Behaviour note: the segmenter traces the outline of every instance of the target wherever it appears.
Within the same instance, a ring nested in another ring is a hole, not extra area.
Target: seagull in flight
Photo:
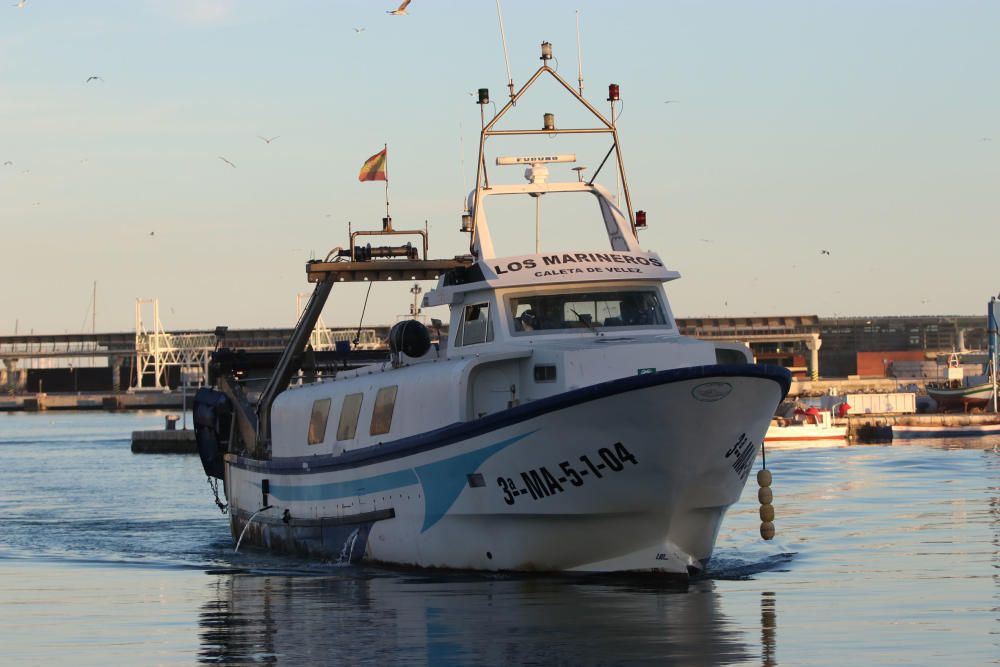
[[[829,255],[831,254],[829,250],[822,249],[821,252],[820,250],[821,255]]]
[[[664,104],[679,103],[679,100],[675,100],[672,99],[664,101]]]
[[[13,166],[13,162],[9,160],[3,163],[5,167],[6,166]]]
[[[406,7],[410,4],[411,0],[403,0],[397,9],[393,10],[387,11],[387,14],[398,16],[401,15],[407,15]]]
[[[234,168],[236,168],[236,165],[226,158],[219,155],[219,159]]]
[[[27,4],[27,0],[19,0],[17,4],[13,5],[15,7],[19,9],[23,9],[26,5]]]
[[[89,83],[92,81],[99,81],[103,82],[103,78],[99,76],[95,75],[92,75],[87,78],[85,83]]]
[[[273,141],[280,137],[279,136],[275,136],[270,138],[267,138],[263,136],[257,135],[257,138],[261,139],[263,141],[267,144],[269,144]]]
[[[359,34],[364,31],[365,31],[365,27],[354,27],[353,30],[356,31],[354,32]]]

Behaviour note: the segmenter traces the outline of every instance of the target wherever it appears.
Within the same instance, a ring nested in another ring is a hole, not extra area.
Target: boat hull
[[[767,431],[764,440],[767,445],[786,443],[796,443],[818,441],[831,441],[844,440],[847,436],[847,426],[832,426],[824,428],[819,428],[814,425],[777,426],[771,425]]]
[[[928,386],[926,389],[928,394],[938,405],[939,409],[944,410],[958,409],[967,410],[971,408],[983,408],[991,401],[994,389],[992,383],[988,383],[971,387],[948,388]]]
[[[725,511],[739,499],[774,410],[787,391],[787,374],[771,368],[746,365],[679,369],[608,382],[524,405],[472,422],[337,457],[257,461],[227,455],[226,472],[234,539],[263,548],[342,562],[367,561],[419,567],[498,571],[652,572],[685,574],[708,563]]]
[[[893,425],[893,438],[902,440],[909,439],[934,438],[962,438],[1000,435],[1000,423],[995,424],[976,424],[956,426],[919,426]]]

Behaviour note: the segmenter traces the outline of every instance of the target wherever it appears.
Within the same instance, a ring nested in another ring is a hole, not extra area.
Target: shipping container
[[[850,407],[849,414],[875,414],[896,413],[909,414],[916,413],[916,393],[854,393],[846,394],[844,398]]]

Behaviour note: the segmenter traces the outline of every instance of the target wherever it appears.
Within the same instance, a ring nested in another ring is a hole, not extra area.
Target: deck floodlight
[[[488,88],[478,88],[478,99],[477,104],[483,105],[490,103],[489,92]]]
[[[611,83],[613,84],[609,84],[609,94],[608,101],[614,102],[620,100],[620,88],[618,84]]]
[[[646,212],[643,210],[639,210],[635,212],[635,225],[637,229],[644,229],[647,227],[646,216]]]
[[[555,121],[554,114],[550,113],[545,113],[543,117],[543,130],[551,131],[555,130]]]
[[[465,232],[472,232],[473,227],[471,214],[467,211],[462,214],[462,218],[460,231]]]
[[[553,56],[551,43],[547,42],[543,42],[541,45],[541,55],[540,59],[544,61],[550,60]]]

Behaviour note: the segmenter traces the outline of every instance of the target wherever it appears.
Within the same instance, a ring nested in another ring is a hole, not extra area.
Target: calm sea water
[[[697,665],[981,665],[1000,660],[1000,457],[997,439],[770,451],[779,537],[768,543],[759,540],[755,481],[727,517],[710,574],[684,585],[656,586],[642,581],[547,577],[442,576],[308,562],[256,553],[233,553],[226,518],[218,512],[196,456],[132,455],[129,440],[131,430],[163,427],[162,413],[0,414],[0,642],[3,664],[180,664],[205,663],[509,665],[662,664]]]

